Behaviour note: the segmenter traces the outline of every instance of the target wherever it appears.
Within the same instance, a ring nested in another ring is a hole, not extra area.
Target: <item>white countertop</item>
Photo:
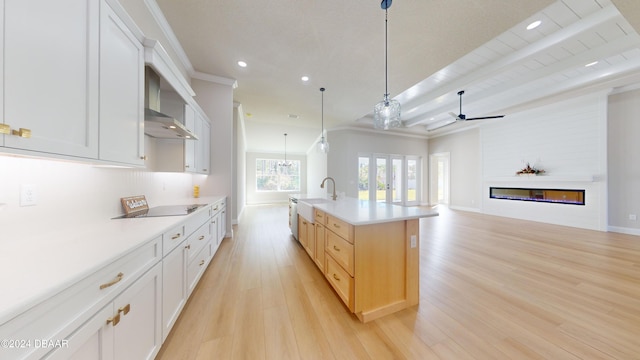
[[[0,325],[16,315],[75,283],[142,245],[160,236],[163,232],[184,221],[190,216],[201,211],[208,211],[206,207],[201,207],[191,215],[142,218],[116,219],[105,218],[93,222],[61,224],[56,229],[28,229],[20,240],[4,243],[0,258],[0,277],[2,292],[0,299]],[[222,200],[224,196],[199,198],[197,203],[210,204]],[[193,204],[192,200],[184,204]]]
[[[313,207],[323,211],[353,225],[363,225],[421,218],[428,217],[438,216],[438,212],[426,207],[393,205],[388,203],[374,202],[347,197],[336,201],[330,199],[312,204]],[[310,197],[303,194],[294,194],[289,197],[295,198],[303,202],[307,199],[318,199],[318,197]]]

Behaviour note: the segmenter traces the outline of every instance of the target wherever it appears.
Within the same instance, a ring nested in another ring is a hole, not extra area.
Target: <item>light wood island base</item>
[[[317,252],[324,248],[324,270],[319,266],[328,281],[347,307],[352,312],[364,323],[418,304],[419,300],[419,238],[419,220],[415,219],[360,225],[353,225],[315,208],[315,224],[301,217],[301,228],[308,228],[301,237],[301,243],[313,259],[319,258]],[[323,231],[309,231],[309,227],[323,228]],[[324,234],[323,238],[312,239],[313,234]],[[322,247],[317,243],[325,243]]]

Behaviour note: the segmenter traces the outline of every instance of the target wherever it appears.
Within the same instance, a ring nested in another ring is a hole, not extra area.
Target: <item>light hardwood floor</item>
[[[420,305],[365,324],[349,313],[302,247],[292,238],[287,224],[288,208],[284,206],[247,207],[233,239],[225,239],[156,359],[514,359],[640,359],[640,236],[598,232],[442,209],[440,217],[420,220]]]

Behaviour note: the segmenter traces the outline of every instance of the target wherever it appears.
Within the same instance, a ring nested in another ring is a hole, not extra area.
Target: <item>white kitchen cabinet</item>
[[[48,354],[44,359],[113,360],[126,360],[153,359],[158,352],[162,344],[160,320],[161,270],[161,263],[155,266],[120,294],[117,298],[102,309],[87,322],[66,339],[68,346],[62,346]]]
[[[100,96],[99,124],[100,134],[99,158],[105,161],[144,166],[144,47],[113,10],[110,5],[103,1],[101,5],[100,40]]]
[[[163,341],[167,337],[171,329],[175,323],[180,313],[186,302],[187,298],[186,272],[187,266],[187,250],[184,246],[187,241],[182,241],[181,245],[176,248],[164,257],[162,264],[163,268],[162,316],[162,335]]]
[[[26,136],[29,129],[31,138],[5,133],[2,146],[15,150],[87,158],[98,158],[98,120],[99,14],[99,2],[90,0],[3,0],[0,5],[4,12],[2,19],[2,67],[2,118],[0,122],[14,130],[26,129],[21,133]]]
[[[194,172],[204,174],[209,174],[210,164],[210,125],[208,121],[199,115],[198,114],[196,122],[196,128],[199,139],[195,144],[194,155],[195,157]]]

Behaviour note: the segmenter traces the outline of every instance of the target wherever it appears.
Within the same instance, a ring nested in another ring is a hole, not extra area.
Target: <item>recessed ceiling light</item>
[[[239,66],[245,68],[243,67],[247,67],[247,63],[243,61],[238,61],[237,63]]]
[[[527,30],[531,30],[537,28],[541,23],[540,19],[529,24],[526,28]]]
[[[301,79],[304,83],[305,82],[309,81],[309,77],[307,76],[302,76]]]
[[[598,64],[598,61],[594,61],[594,62],[589,63],[584,66],[586,67],[590,67],[595,65]]]
[[[299,117],[298,115],[294,114],[290,114],[287,116],[291,119],[298,119]]]

